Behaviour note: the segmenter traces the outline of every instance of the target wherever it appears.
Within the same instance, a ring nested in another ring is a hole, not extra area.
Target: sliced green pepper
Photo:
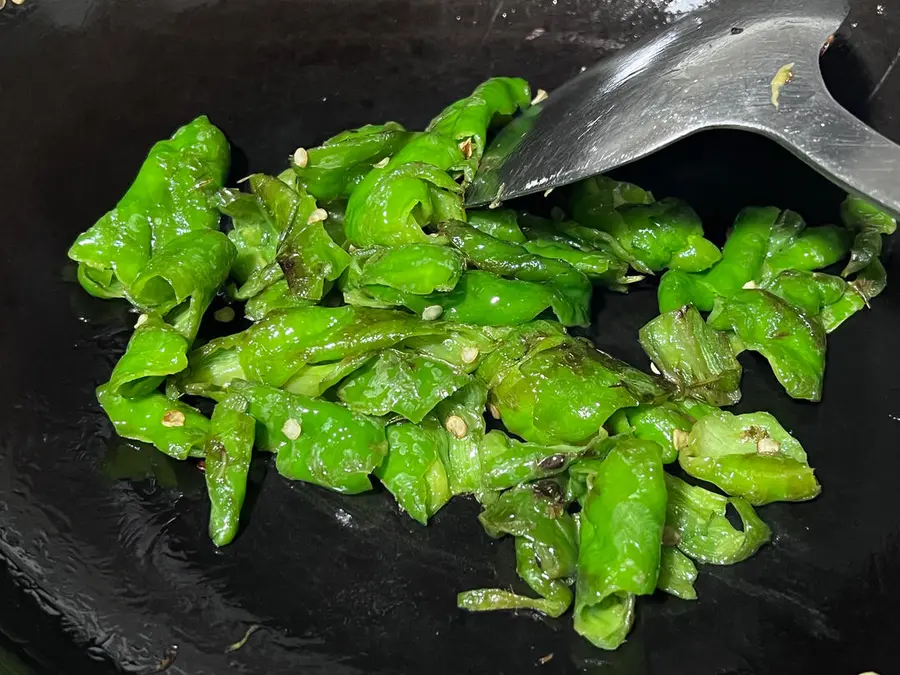
[[[231,269],[231,276],[240,285],[245,284],[255,272],[275,262],[278,241],[282,233],[270,219],[255,195],[241,192],[234,189],[222,189],[215,196],[215,203],[220,212],[231,218],[233,226],[227,235],[236,248],[237,253]]]
[[[572,339],[562,345],[536,353],[522,362],[491,390],[491,402],[508,430],[529,441],[549,445],[557,444],[584,445],[601,432],[601,427],[616,410],[644,403],[653,403],[665,396],[666,390],[650,377],[601,352],[588,343]]]
[[[345,231],[349,242],[360,248],[375,246],[395,246],[403,244],[427,242],[428,238],[421,228],[431,223],[450,218],[465,218],[461,197],[461,187],[442,168],[423,162],[401,162],[399,154],[383,169],[374,169],[351,195],[346,212]]]
[[[162,452],[180,461],[190,456],[202,456],[204,444],[209,432],[209,420],[197,410],[179,401],[173,401],[160,392],[152,392],[137,398],[127,398],[121,395],[109,383],[97,388],[97,397],[119,436],[152,444]]]
[[[749,282],[759,278],[769,247],[769,240],[780,214],[779,209],[772,207],[747,207],[739,213],[722,252],[722,258],[709,272],[698,274],[688,274],[681,270],[668,271],[661,279],[658,294],[660,312],[676,310],[691,303],[701,311],[711,311],[715,297],[728,297],[742,288]]]
[[[520,78],[494,77],[480,84],[471,95],[455,102],[446,108],[429,123],[427,131],[450,138],[460,143],[465,157],[467,178],[471,180],[480,161],[486,146],[486,137],[488,129],[495,120],[507,118],[530,105],[531,97],[530,87],[526,81]]]
[[[505,279],[488,272],[477,270],[463,272],[454,290],[447,293],[438,293],[425,296],[415,296],[410,294],[385,296],[375,292],[375,287],[368,290],[374,294],[389,299],[397,299],[403,304],[420,315],[430,308],[447,321],[484,326],[502,326],[517,325],[528,322],[549,308],[556,302],[565,303],[564,299],[549,286],[534,282]]]
[[[588,321],[588,310],[591,294],[591,284],[584,274],[565,262],[530,254],[524,247],[497,239],[461,221],[448,221],[440,224],[439,233],[448,238],[451,244],[461,251],[470,263],[480,269],[500,276],[511,277],[518,280],[544,284],[552,290],[552,308],[563,325],[585,325]]]
[[[223,546],[231,542],[237,533],[240,515],[246,493],[247,477],[254,443],[255,421],[246,412],[248,402],[240,396],[230,396],[216,405],[211,420],[210,435],[205,444],[205,476],[210,502],[209,534],[215,546]]]
[[[886,286],[886,272],[880,260],[875,257],[872,262],[856,274],[855,278],[849,282],[841,298],[823,309],[820,318],[826,331],[830,333],[855,313],[869,306],[869,301],[881,293]]]
[[[704,563],[722,565],[728,565],[743,561],[753,555],[759,548],[770,540],[771,530],[758,516],[753,508],[745,499],[738,497],[727,498],[697,486],[692,486],[679,478],[666,474],[665,478],[668,496],[665,538],[671,539],[673,545],[692,558]],[[730,504],[735,508],[741,518],[743,529],[738,531],[726,517],[726,508]]]
[[[680,200],[669,198],[654,202],[650,194],[631,184],[617,182],[605,177],[598,176],[578,184],[573,190],[570,203],[575,220],[582,225],[610,233],[628,253],[632,265],[641,272],[648,273],[670,267],[691,272],[698,272],[706,269],[720,259],[721,254],[715,245],[703,238],[703,229],[699,217],[689,206]]]
[[[687,306],[664,313],[641,328],[639,335],[640,342],[644,350],[666,379],[673,383],[681,396],[693,396],[716,406],[732,405],[740,401],[740,382],[742,369],[734,355],[726,334],[715,330],[708,325],[693,306]]]
[[[761,275],[763,282],[786,270],[812,271],[836,263],[846,255],[851,241],[845,229],[832,226],[821,226],[806,229],[801,233],[778,249],[770,248],[762,269]]]
[[[633,439],[622,439],[599,465],[595,474],[589,478],[579,517],[579,539],[574,620],[575,630],[596,646],[613,650],[622,643],[633,621],[635,596],[654,593],[658,580],[662,537],[666,514],[666,488],[659,447],[655,443]]]
[[[276,466],[279,473],[289,479],[310,482],[342,493],[353,494],[372,489],[369,476],[382,462],[388,450],[384,427],[380,422],[352,412],[339,404],[289,393],[269,386],[238,380],[231,383],[230,391],[242,396],[248,403],[247,414],[257,420],[256,443],[260,449],[277,453]]]
[[[295,154],[291,165],[300,182],[311,195],[321,202],[328,202],[340,198],[346,199],[375,163],[394,154],[414,136],[394,121],[379,125],[366,125],[357,129],[345,131],[327,140],[320,146]],[[296,162],[301,158],[302,166]]]
[[[436,404],[470,381],[470,377],[445,362],[418,354],[388,348],[346,378],[337,389],[337,396],[353,411],[379,416],[394,412],[413,422],[419,423]]]
[[[693,600],[698,597],[693,585],[698,575],[696,567],[693,561],[676,548],[672,546],[662,546],[660,560],[659,574],[657,582],[657,589],[684,600]]]
[[[225,281],[235,255],[235,248],[225,235],[217,231],[195,231],[172,239],[158,251],[132,282],[130,294],[133,303],[146,312],[155,312],[161,315],[191,341],[196,337],[202,317],[219,288]]]
[[[467,222],[473,227],[495,238],[512,243],[524,244],[527,240],[518,225],[518,216],[516,210],[499,208],[490,210],[473,210],[467,211]]]
[[[847,283],[839,277],[822,273],[789,269],[781,272],[770,281],[764,285],[764,289],[800,309],[809,316],[815,316],[821,313],[824,308],[839,301],[845,292]]]
[[[313,306],[284,310],[271,314],[245,331],[238,348],[241,367],[247,379],[281,386],[305,364],[338,360],[379,350],[415,336],[444,334],[445,330],[441,322],[427,322],[403,312],[370,309],[347,306],[332,308]]]
[[[486,427],[484,418],[487,396],[487,390],[482,382],[475,380],[458,390],[451,396],[438,403],[433,414],[443,428],[448,431],[448,443],[446,448],[441,447],[442,459],[449,477],[451,494],[475,493],[480,496],[482,485],[482,469],[480,459],[480,450],[485,434]]]
[[[615,290],[622,292],[626,291],[629,285],[643,279],[642,275],[628,275],[629,264],[607,251],[603,250],[582,251],[566,243],[542,239],[535,239],[524,244],[524,248],[529,252],[539,256],[563,261],[568,263],[593,281],[599,282]]]
[[[486,490],[504,490],[520,484],[554,476],[565,471],[572,462],[593,451],[593,444],[586,446],[555,445],[549,446],[519,441],[498,430],[492,430],[485,435],[479,448],[479,461],[481,472],[481,489]]]
[[[675,443],[677,432],[689,432],[695,420],[673,402],[665,402],[658,405],[643,405],[619,410],[611,416],[607,424],[613,434],[631,433],[640,439],[656,442],[662,449],[663,464],[667,464],[675,461],[679,453]]]
[[[214,230],[218,224],[219,216],[211,197],[223,186],[230,164],[230,148],[222,132],[210,123],[207,117],[201,116],[177,130],[171,139],[156,143],[150,151],[134,182],[113,210],[104,215],[96,224],[78,237],[68,252],[69,257],[79,263],[79,280],[88,292],[101,298],[128,297],[133,283],[154,256],[176,238],[190,232]]]
[[[532,485],[523,485],[502,493],[497,501],[487,506],[479,517],[487,533],[494,538],[509,534],[516,536],[517,573],[541,598],[531,598],[500,589],[482,589],[463,592],[458,595],[458,606],[471,611],[483,611],[503,609],[532,609],[554,617],[560,616],[571,605],[572,595],[568,580],[575,572],[578,556],[575,524],[561,500],[562,490],[557,482],[549,480]]]
[[[153,315],[144,315],[131,338],[124,354],[114,367],[109,383],[110,390],[116,394],[128,398],[140,398],[156,390],[166,376],[179,373],[188,365],[187,352],[190,343],[182,334]]]
[[[689,475],[713,483],[732,496],[745,498],[750,504],[761,505],[776,501],[802,501],[814,498],[821,490],[801,445],[781,427],[772,415],[761,412],[735,416],[724,411],[705,415],[695,424],[684,447],[680,449],[679,464]]]
[[[414,519],[424,525],[451,497],[449,478],[441,457],[445,453],[449,441],[448,434],[434,419],[428,418],[421,424],[402,423],[390,425],[387,429],[388,455],[382,465],[376,469],[375,474],[393,495],[401,507]]]
[[[764,290],[750,289],[737,291],[728,298],[719,298],[708,318],[708,325],[717,330],[731,330],[736,334],[744,348],[759,352],[768,360],[776,377],[791,397],[815,401],[820,400],[825,363],[826,337],[822,324],[780,298]]]
[[[250,177],[250,185],[273,232],[279,232],[279,238],[275,258],[291,290],[297,298],[315,301],[320,300],[325,291],[325,283],[337,279],[349,263],[349,255],[333,241],[325,229],[323,222],[328,213],[317,208],[316,201],[301,188],[295,189],[280,179],[260,174],[255,174]],[[260,262],[271,263],[270,250],[260,251]],[[280,274],[268,275],[269,282],[274,283],[280,279]],[[272,245],[267,241],[267,250]]]
[[[378,302],[377,297],[388,304],[401,304],[405,294],[422,295],[450,291],[455,287],[465,267],[462,255],[453,248],[436,244],[420,243],[387,248],[374,248],[355,252],[348,273],[342,281],[341,286],[346,301],[353,305],[363,302]],[[395,295],[390,294],[389,288],[400,293]],[[361,300],[358,289],[365,293]]]
[[[841,217],[845,226],[853,236],[850,260],[842,272],[843,277],[859,272],[879,257],[882,249],[882,235],[894,234],[896,227],[896,222],[891,216],[866,200],[848,195],[841,207]]]

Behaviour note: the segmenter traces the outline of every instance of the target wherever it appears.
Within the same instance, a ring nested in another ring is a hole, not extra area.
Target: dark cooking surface
[[[511,542],[493,543],[480,531],[475,503],[458,498],[425,529],[399,513],[385,493],[346,498],[282,479],[263,461],[253,467],[249,514],[237,542],[217,553],[208,540],[202,476],[193,468],[119,443],[94,400],[92,388],[106,379],[135,322],[120,303],[91,300],[71,279],[65,260],[66,245],[122,194],[150,144],[199,112],[208,113],[239,149],[233,176],[281,169],[288,153],[346,127],[395,118],[414,127],[490,74],[520,74],[549,89],[597,58],[667,20],[665,0],[488,0],[254,0],[219,2],[212,0],[31,0],[0,12],[0,308],[0,629],[57,672],[151,671],[177,645],[170,673],[570,673],[822,673],[897,672],[900,522],[896,485],[900,469],[900,364],[894,345],[900,332],[900,262],[890,259],[888,292],[831,338],[823,405],[790,402],[762,363],[746,356],[743,410],[768,408],[804,442],[825,489],[811,504],[762,508],[777,537],[775,543],[736,568],[702,567],[696,603],[658,597],[640,603],[637,625],[625,647],[610,655],[591,648],[572,631],[569,617],[556,621],[507,614],[468,615],[453,608],[457,590],[511,582],[515,576]],[[693,139],[622,173],[663,195],[686,197],[719,233],[742,204],[766,201],[800,210],[814,223],[835,216],[839,195],[801,165],[759,139],[723,132]],[[834,86],[852,108],[894,139],[899,138],[900,69],[891,72],[870,96],[900,48],[900,6],[886,0],[859,5],[844,29],[850,44],[827,55]],[[599,345],[642,366],[635,330],[655,313],[653,290],[599,300],[595,331]],[[254,623],[264,624],[243,649],[227,656],[224,649]],[[551,652],[554,660],[540,667],[535,660]]]

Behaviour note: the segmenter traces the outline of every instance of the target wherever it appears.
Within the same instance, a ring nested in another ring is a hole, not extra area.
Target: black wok
[[[512,542],[493,542],[480,530],[475,502],[457,499],[425,529],[398,512],[387,493],[345,497],[281,479],[263,459],[254,464],[242,534],[219,553],[206,537],[203,477],[194,468],[117,440],[93,396],[123,348],[135,320],[122,303],[92,300],[74,282],[64,254],[72,238],[112,205],[128,185],[150,143],[202,112],[227,132],[237,151],[232,180],[254,170],[277,172],[296,145],[310,145],[343,128],[394,118],[415,127],[490,74],[521,75],[550,90],[591,62],[671,19],[669,10],[694,4],[683,0],[309,0],[28,0],[0,11],[0,434],[0,631],[51,673],[151,672],[166,665],[170,673],[571,673],[823,673],[898,672],[895,655],[900,626],[900,510],[898,500],[900,409],[900,262],[888,255],[889,290],[831,338],[823,404],[789,401],[762,362],[746,355],[743,410],[769,409],[803,441],[825,490],[812,504],[768,506],[760,511],[776,533],[775,542],[734,568],[703,567],[695,603],[657,596],[643,603],[630,640],[614,654],[594,650],[571,630],[570,621],[507,614],[471,615],[455,610],[455,593],[463,588],[514,583]],[[815,224],[835,219],[841,194],[785,153],[758,138],[723,132],[693,138],[621,172],[659,194],[688,199],[720,238],[740,206],[765,202],[798,210]],[[838,98],[887,136],[900,140],[899,6],[874,0],[857,5],[825,59],[828,80]],[[595,339],[605,350],[644,366],[635,331],[655,313],[655,294],[650,286],[624,297],[602,296],[596,303]],[[264,626],[237,652],[224,653],[254,623]]]

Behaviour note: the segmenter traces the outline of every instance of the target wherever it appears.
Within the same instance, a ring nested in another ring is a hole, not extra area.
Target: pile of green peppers
[[[694,600],[697,564],[730,565],[753,555],[772,535],[753,507],[814,498],[821,490],[803,447],[766,412],[737,415],[722,409],[740,400],[741,351],[761,352],[791,396],[815,401],[821,396],[826,336],[885,288],[880,237],[895,230],[894,220],[862,200],[849,196],[841,209],[842,226],[807,227],[797,213],[751,207],[740,213],[723,250],[705,238],[700,218],[686,203],[600,176],[573,185],[549,218],[504,208],[466,211],[461,198],[494,129],[531,104],[531,90],[522,79],[495,77],[440,113],[421,133],[391,122],[343,132],[315,148],[297,150],[278,176],[252,174],[241,189],[225,187],[231,149],[223,134],[203,116],[152,148],[133,184],[114,209],[76,239],[69,252],[84,290],[100,298],[124,298],[140,313],[132,338],[97,398],[121,437],[149,444],[177,460],[203,459],[209,498],[209,536],[220,547],[237,536],[253,451],[273,454],[278,474],[351,495],[373,489],[373,477],[388,489],[404,512],[424,525],[455,495],[470,495],[484,506],[479,520],[490,537],[513,537],[521,589],[480,588],[459,593],[458,606],[467,610],[528,609],[557,618],[573,606],[574,629],[599,648],[614,649],[624,641],[634,620],[636,597],[658,591]],[[566,331],[587,324],[593,289],[621,292],[659,272],[659,314],[638,335],[656,374],[643,373]],[[240,331],[208,341],[198,336],[212,301],[227,304],[215,317],[241,316]],[[216,402],[210,417],[197,408],[197,396]],[[850,255],[840,275],[819,271]],[[731,505],[742,525],[725,516]]]

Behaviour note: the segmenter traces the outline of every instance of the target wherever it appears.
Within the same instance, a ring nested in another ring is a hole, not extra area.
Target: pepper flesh
[[[211,418],[210,433],[205,445],[205,477],[210,503],[209,534],[214,544],[221,547],[231,542],[237,533],[240,515],[246,493],[247,479],[253,448],[256,423],[253,418],[246,414],[247,402],[240,395],[228,397],[217,405]]]
[[[595,475],[589,478],[579,517],[580,521],[574,621],[575,630],[597,647],[613,650],[622,643],[633,621],[635,596],[653,593],[656,587],[659,573],[661,544],[666,510],[666,489],[659,447],[654,442],[626,439],[619,442],[598,467]]]

